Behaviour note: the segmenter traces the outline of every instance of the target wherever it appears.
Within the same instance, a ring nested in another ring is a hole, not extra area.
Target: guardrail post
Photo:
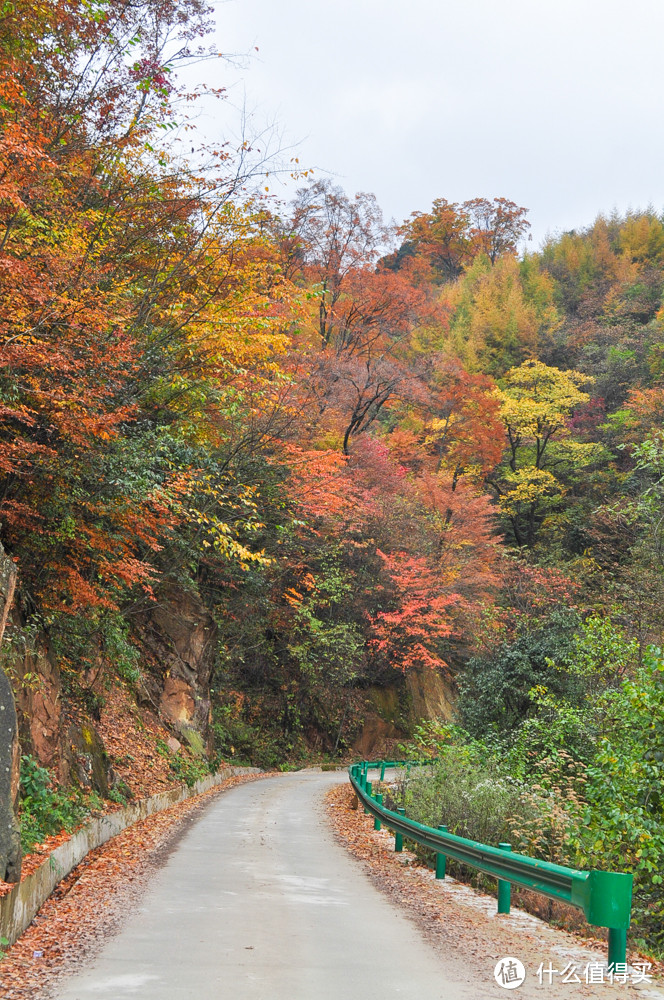
[[[370,797],[372,796],[372,785],[370,781],[365,781],[365,789],[366,794]],[[364,811],[365,814],[369,814],[369,810],[365,804]]]
[[[437,853],[436,858],[435,879],[444,879],[446,874],[446,855],[442,853]],[[448,832],[448,827],[445,825],[439,825],[438,830],[442,832]]]
[[[615,970],[616,964],[624,964],[626,960],[627,929],[619,928],[609,928],[608,933],[609,937],[608,942],[608,964],[609,970]]]
[[[399,853],[403,851],[403,835],[400,833],[395,831],[395,852]],[[401,807],[397,807],[396,811],[401,815],[405,815],[405,808]]]
[[[498,879],[498,914],[509,914],[511,902],[511,884],[508,880]],[[511,843],[500,842],[498,846],[501,850],[511,851]]]
[[[380,782],[384,781],[386,768],[387,764],[384,760],[381,764],[380,775]]]
[[[374,819],[374,830],[378,831],[381,830],[381,822],[380,818],[376,816]],[[382,806],[383,802],[383,794],[378,794],[374,797],[377,803]]]

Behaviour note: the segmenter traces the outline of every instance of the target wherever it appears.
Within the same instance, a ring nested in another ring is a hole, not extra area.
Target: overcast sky
[[[351,194],[358,190],[374,191],[386,215],[400,222],[413,210],[426,211],[437,196],[456,202],[477,196],[504,196],[530,209],[534,248],[550,232],[587,225],[598,212],[652,206],[664,210],[664,0],[360,0],[226,0],[216,3],[217,43],[222,53],[244,53],[257,46],[259,51],[239,69],[224,63],[200,64],[195,71],[210,84],[229,87],[228,109],[215,125],[220,134],[229,129],[235,108],[245,103],[258,122],[276,120],[286,145],[294,144],[302,165],[316,168],[316,177],[330,175]]]

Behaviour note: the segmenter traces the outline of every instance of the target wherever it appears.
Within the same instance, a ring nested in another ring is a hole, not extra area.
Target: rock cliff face
[[[366,705],[362,713],[363,723],[361,731],[353,743],[354,752],[365,759],[379,757],[385,754],[391,756],[395,747],[406,739],[410,727],[424,719],[449,721],[453,716],[455,692],[450,682],[439,672],[428,667],[413,668],[389,686],[380,688],[376,687],[368,689]]]
[[[9,598],[15,584],[14,565],[3,555],[0,565],[0,623],[12,625],[11,677],[15,693],[20,737],[24,750],[56,774],[60,782],[95,791],[105,797],[120,779],[117,766],[119,760],[124,790],[132,790],[133,780],[126,767],[127,749],[118,738],[118,725],[121,731],[134,730],[141,743],[142,764],[155,774],[164,763],[157,750],[157,736],[180,747],[174,736],[198,756],[210,749],[210,679],[214,665],[216,633],[215,623],[198,597],[175,588],[164,588],[155,603],[137,624],[134,639],[139,645],[142,680],[124,691],[128,712],[122,722],[110,717],[106,707],[112,687],[120,682],[114,663],[99,652],[94,666],[74,679],[80,693],[73,695],[64,689],[60,667],[44,633],[26,635],[18,608],[9,616]],[[13,789],[18,789],[18,765],[20,758],[16,742]],[[10,755],[3,742],[4,728],[0,734],[1,767]],[[0,708],[0,730],[4,724]]]
[[[0,880],[16,883],[20,878],[21,858],[20,831],[16,814],[18,800],[20,756],[16,710],[9,681],[4,671],[0,669]],[[3,637],[13,599],[16,582],[16,571],[13,563],[6,555],[0,544],[0,644]]]
[[[61,780],[67,780],[67,774],[63,771],[61,750],[62,712],[62,695],[60,671],[50,655],[46,641],[37,637],[24,647],[14,663],[16,701],[19,715],[21,739],[25,742],[25,752],[31,752],[43,766],[56,769]]]
[[[412,701],[412,714],[414,722],[423,719],[439,719],[448,721],[452,718],[454,707],[454,692],[449,682],[439,672],[426,667],[410,670],[406,676],[406,682]]]
[[[0,543],[0,644],[2,641],[13,600],[15,590],[17,573],[14,563],[7,557]]]
[[[167,589],[162,592],[157,603],[146,618],[141,629],[143,643],[151,661],[155,665],[148,683],[151,688],[151,700],[158,706],[161,719],[185,738],[194,751],[201,751],[210,738],[210,727],[211,708],[209,687],[215,659],[217,630],[213,619],[197,595]]]

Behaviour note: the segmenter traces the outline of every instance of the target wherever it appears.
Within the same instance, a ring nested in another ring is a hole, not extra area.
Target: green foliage
[[[103,634],[103,647],[105,656],[120,677],[134,686],[142,679],[142,674],[139,666],[140,656],[138,649],[133,645],[129,637],[129,629],[127,623],[118,615],[113,615],[106,622]]]
[[[570,661],[575,644],[574,636],[579,624],[578,613],[572,609],[558,609],[542,621],[535,620],[528,626],[522,626],[513,641],[505,643],[489,655],[471,658],[460,679],[458,709],[461,724],[475,737],[489,732],[500,733],[514,729],[535,710],[531,693],[532,689],[543,687],[559,694],[577,693],[579,686],[576,677],[564,668]]]
[[[106,661],[118,677],[134,685],[141,680],[142,675],[139,665],[140,653],[131,640],[128,624],[119,612],[102,610],[78,615],[52,615],[49,627],[52,647],[63,672],[67,677],[70,689],[75,694],[83,695],[79,679],[82,670],[98,670],[102,659]]]
[[[523,720],[515,730],[493,742],[494,751],[501,753],[505,769],[516,777],[532,780],[542,780],[540,762],[544,761],[548,774],[555,770],[556,761],[561,763],[563,773],[567,753],[576,761],[584,763],[591,761],[596,748],[597,722],[583,707],[569,704],[533,689],[531,703],[534,714]]]
[[[587,617],[575,639],[575,647],[570,668],[583,683],[586,700],[592,701],[607,688],[613,688],[623,680],[638,665],[639,651],[639,643],[608,615],[598,615],[594,614]]]
[[[585,805],[578,828],[570,833],[570,844],[579,865],[633,871],[635,878],[634,926],[647,944],[664,950],[664,880],[661,873],[664,862],[664,722],[664,663],[659,650],[650,649],[643,666],[616,688],[608,690],[601,698],[605,717],[603,732],[598,738],[596,754],[586,773]]]
[[[409,817],[434,828],[444,823],[452,834],[495,845],[506,839],[510,829],[509,819],[518,808],[521,791],[519,783],[502,774],[494,761],[480,761],[472,747],[463,744],[452,747],[445,747],[440,758],[429,767],[413,769],[402,779],[397,804],[404,807]],[[451,871],[463,871],[463,867],[450,859]],[[431,863],[432,858],[423,850],[422,855]],[[466,878],[472,872],[465,871]]]
[[[213,729],[215,745],[215,759],[218,763],[223,760],[269,769],[292,767],[294,759],[299,762],[307,758],[307,749],[300,732],[284,731],[279,719],[270,719],[268,711],[263,707],[255,713],[257,717],[255,722],[250,721],[243,712],[241,704],[235,703],[216,704],[213,708]],[[296,696],[292,696],[294,714],[296,711]],[[298,722],[296,717],[290,724],[296,728]]]
[[[414,725],[408,741],[398,746],[399,752],[405,760],[423,760],[429,757],[436,757],[450,744],[465,744],[469,739],[468,734],[459,727],[441,720],[423,720],[418,724]]]
[[[460,727],[449,724],[432,724],[417,728],[413,741],[402,748],[409,757],[421,756],[422,749],[436,755],[430,768],[413,769],[403,783],[402,804],[408,800],[407,814],[432,827],[444,823],[454,834],[494,845],[501,840],[511,841],[514,850],[557,863],[566,863],[568,834],[580,817],[584,783],[583,768],[566,750],[554,732],[540,732],[540,745],[553,747],[548,755],[540,753],[533,743],[517,738],[523,735],[530,736],[536,719],[525,722],[512,746],[496,739],[473,738]],[[472,875],[470,868],[463,877]]]
[[[528,715],[511,728],[477,733],[473,739],[457,727],[442,727],[426,741],[430,753],[440,752],[440,766],[456,781],[450,759],[461,764],[480,784],[485,778],[475,770],[478,759],[498,775],[520,785],[520,797],[506,822],[511,840],[523,853],[579,868],[626,871],[634,873],[633,935],[636,943],[661,953],[664,948],[664,878],[661,874],[664,858],[664,665],[659,648],[649,647],[638,666],[637,645],[610,617],[590,616],[577,631],[563,661],[547,663],[551,680],[559,670],[567,682],[554,693],[553,685],[534,687],[529,694]],[[473,829],[479,830],[482,824],[475,818]],[[468,798],[469,816],[475,816]],[[449,815],[455,815],[452,801]]]
[[[214,737],[215,750],[219,760],[231,758],[240,765],[251,760],[253,748],[258,738],[257,730],[241,717],[236,712],[231,704],[215,704],[213,708],[213,721],[212,725]]]
[[[294,600],[295,607],[294,626],[287,648],[303,675],[314,683],[323,681],[327,685],[342,686],[355,679],[364,654],[364,637],[357,622],[346,620],[345,604],[352,600],[353,580],[341,559],[341,553],[330,550],[323,553],[307,592]]]
[[[21,758],[19,813],[20,820],[22,849],[27,853],[47,836],[58,834],[63,830],[71,831],[86,819],[93,807],[97,807],[101,804],[97,797],[83,795],[80,790],[62,789],[55,785],[49,771],[43,767],[30,755],[26,755]]]
[[[119,805],[126,806],[132,797],[131,791],[124,781],[119,780],[115,786],[109,789],[108,796],[109,800]]]
[[[158,738],[156,742],[157,752],[167,760],[173,774],[177,780],[184,783],[190,788],[199,780],[215,772],[214,764],[205,758],[193,757],[179,751],[173,753],[163,739]]]

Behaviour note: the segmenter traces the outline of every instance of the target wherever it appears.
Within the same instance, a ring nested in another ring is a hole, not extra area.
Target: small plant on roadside
[[[124,781],[119,780],[108,792],[108,799],[113,802],[122,806],[125,806],[132,797],[131,791]]]
[[[460,748],[455,748],[456,754],[448,752],[429,767],[414,769],[403,778],[397,804],[405,808],[408,817],[433,828],[445,823],[452,834],[491,844],[504,840],[509,830],[509,820],[516,809],[522,789],[520,784],[500,775],[495,766],[473,761],[470,755],[458,752]],[[424,856],[430,863],[433,858]]]
[[[535,769],[539,776],[538,780],[524,788],[520,796],[513,816],[508,819],[509,838],[515,851],[556,864],[568,865],[570,860],[570,832],[580,824],[584,809],[585,768],[564,751],[560,749],[555,756],[536,761]]]
[[[49,771],[43,767],[30,755],[26,755],[21,758],[19,817],[20,819],[22,850],[27,853],[38,843],[48,836],[57,834],[64,830],[69,832],[79,825],[102,801],[97,797],[86,796],[78,790],[65,790],[55,784]]]
[[[190,788],[199,780],[207,776],[214,771],[207,758],[198,758],[190,757],[180,752],[173,753],[163,739],[158,738],[156,744],[157,752],[166,759],[174,776]]]

